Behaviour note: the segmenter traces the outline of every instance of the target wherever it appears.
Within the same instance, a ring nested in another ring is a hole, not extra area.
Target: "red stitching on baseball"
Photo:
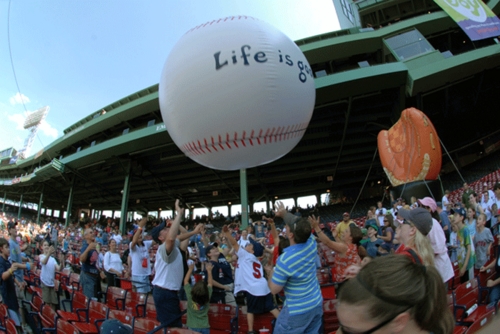
[[[219,146],[223,151],[224,149],[224,148],[222,144],[221,136],[219,133],[218,137],[219,141]]]
[[[235,132],[234,137],[233,144],[237,147],[235,148],[239,148],[238,144],[237,143],[237,132]]]
[[[246,19],[259,20],[253,17],[243,16],[234,17],[236,16],[231,16],[223,19],[221,18],[216,21],[217,20],[212,20],[212,21],[201,24],[192,28],[186,32],[186,34],[194,31],[195,30],[202,28],[208,25],[212,25],[214,23],[226,22],[227,20],[231,20],[232,21],[236,19],[240,20],[242,19]]]
[[[215,138],[211,137],[212,143],[212,147],[217,153],[218,151],[215,145],[214,139]]]
[[[259,129],[258,136],[255,136],[255,130],[251,130],[249,137],[246,131],[242,131],[241,136],[235,131],[233,139],[230,134],[226,132],[225,141],[221,141],[224,135],[220,134],[209,139],[205,138],[187,143],[182,146],[181,150],[188,155],[200,155],[209,153],[213,153],[212,148],[215,152],[219,152],[219,149],[223,150],[240,148],[239,144],[246,148],[248,143],[251,146],[269,144],[273,143],[273,137],[275,142],[288,140],[299,136],[307,130],[307,123],[298,124],[264,129]]]

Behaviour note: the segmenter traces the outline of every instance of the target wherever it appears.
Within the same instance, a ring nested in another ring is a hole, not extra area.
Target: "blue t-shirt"
[[[232,271],[231,267],[229,263],[226,259],[223,254],[219,254],[218,262],[213,261],[209,261],[213,264],[212,274],[213,280],[223,285],[234,283]],[[204,276],[208,279],[208,275]]]
[[[375,241],[372,241],[368,239],[361,242],[361,244],[366,250],[368,255],[373,258],[377,256],[378,247],[384,243],[384,241],[380,239],[377,238]]]
[[[447,234],[451,233],[451,224],[447,214],[445,211],[443,211],[439,214],[441,221],[441,226],[444,228],[446,226],[449,228],[445,231],[445,234]]]
[[[19,245],[17,241],[12,240],[12,238],[9,238],[10,257],[10,261],[12,262],[23,263],[22,258],[22,253]],[[14,273],[15,277],[21,282],[24,282],[24,274],[23,269],[17,269]]]
[[[88,252],[86,260],[82,263],[82,268],[81,266],[82,271],[93,274],[98,274],[99,272],[96,265],[99,257],[99,254],[95,249]],[[87,249],[88,245],[87,241],[84,240],[82,244],[81,250],[80,252],[82,253]]]
[[[104,232],[102,234],[102,240],[103,244],[107,244],[108,242],[108,233]]]
[[[297,244],[285,248],[282,255],[278,259],[272,279],[273,283],[284,287],[285,297],[285,306],[288,307],[290,315],[299,315],[307,312],[322,304],[323,299],[316,274],[316,265],[317,245],[312,234],[305,243]]]
[[[0,283],[2,297],[3,299],[3,303],[7,305],[8,309],[19,311],[19,306],[16,294],[15,284],[14,282],[14,278],[11,274],[6,281],[1,280],[1,275],[11,267],[10,261],[4,259],[3,256],[0,256],[0,277],[1,285]]]

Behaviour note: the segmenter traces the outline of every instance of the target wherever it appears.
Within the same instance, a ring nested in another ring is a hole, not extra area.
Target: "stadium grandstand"
[[[316,86],[316,105],[308,128],[299,144],[282,159],[247,170],[247,182],[249,205],[264,201],[269,204],[265,211],[270,212],[275,201],[293,198],[296,207],[298,197],[315,195],[318,203],[317,207],[297,208],[302,217],[313,213],[321,216],[321,222],[333,229],[346,210],[360,228],[364,226],[368,209],[379,201],[390,207],[389,191],[391,187],[377,155],[377,134],[395,124],[404,108],[414,107],[424,112],[435,126],[443,148],[443,164],[438,182],[441,190],[451,190],[450,201],[461,202],[465,182],[477,193],[492,189],[495,183],[500,182],[500,136],[497,94],[500,90],[500,42],[496,37],[472,42],[453,19],[432,1],[418,0],[370,1],[354,1],[360,20],[360,26],[311,37],[296,41],[313,69]],[[189,209],[206,208],[229,206],[240,201],[240,171],[219,171],[204,167],[187,158],[171,140],[161,117],[158,100],[158,85],[153,85],[97,110],[64,130],[64,135],[32,156],[18,160],[16,148],[6,148],[0,152],[0,200],[10,217],[33,216],[58,219],[68,225],[82,218],[99,218],[103,211],[121,212],[119,223],[122,234],[131,227],[134,212],[154,212],[173,209],[175,199],[181,198]],[[323,330],[332,334],[339,326],[332,299],[336,298],[334,274],[334,252],[323,243],[318,244],[321,266],[317,273],[324,299]],[[457,308],[455,297],[460,298],[458,268],[455,264],[454,278],[449,281],[450,308]],[[459,323],[455,333],[473,333],[483,320]],[[144,314],[136,316],[155,319],[155,304],[143,300]],[[242,322],[240,329],[245,325],[244,317],[222,312],[226,317],[226,325]],[[66,286],[78,286],[78,277],[67,270]],[[495,14],[500,13],[500,0],[491,0],[487,4]],[[82,246],[79,239],[70,248],[76,255]],[[461,315],[465,318],[479,306],[473,304]],[[216,232],[227,220],[212,221]],[[125,241],[117,247],[121,256],[127,247]],[[149,253],[154,264],[157,245]],[[258,221],[264,212],[256,212],[251,217]],[[247,332],[231,328],[221,332]],[[475,285],[474,300],[481,298]],[[492,255],[498,254],[498,247],[492,247]],[[327,203],[323,203],[324,194],[329,194]],[[438,202],[443,194],[435,194]],[[54,210],[60,214],[53,218]]]

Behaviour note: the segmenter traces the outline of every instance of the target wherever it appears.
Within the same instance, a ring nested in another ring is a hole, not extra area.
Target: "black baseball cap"
[[[8,229],[15,228],[16,228],[16,227],[18,223],[13,221],[9,221],[8,224]]]
[[[153,239],[156,243],[160,244],[161,242],[158,238],[160,234],[161,231],[166,227],[166,223],[164,222],[162,222],[151,231],[151,233],[150,233]]]
[[[133,332],[132,328],[129,326],[124,324],[118,320],[114,319],[108,319],[103,322],[100,329],[100,333],[103,334],[132,334]]]

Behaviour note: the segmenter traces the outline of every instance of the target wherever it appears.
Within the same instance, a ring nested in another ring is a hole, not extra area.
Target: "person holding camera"
[[[378,201],[377,203],[376,214],[379,226],[382,227],[385,225],[384,220],[385,217],[387,213],[387,209],[383,208],[383,204],[382,201]]]

